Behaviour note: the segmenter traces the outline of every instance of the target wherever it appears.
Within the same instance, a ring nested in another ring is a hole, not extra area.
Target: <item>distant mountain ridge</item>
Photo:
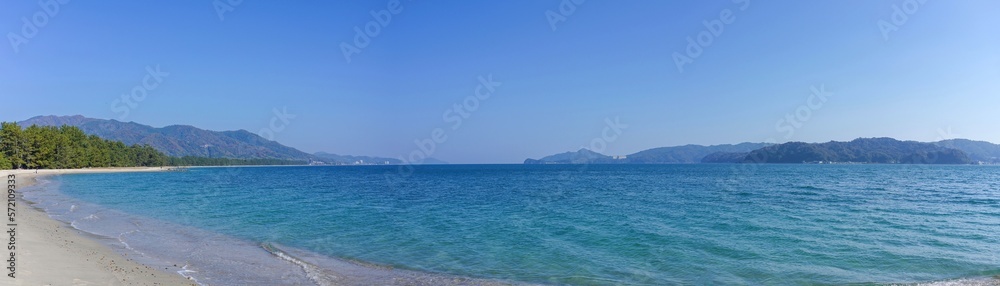
[[[86,133],[110,140],[120,141],[128,145],[147,144],[169,156],[179,157],[188,156],[219,158],[258,159],[312,160],[312,155],[267,139],[245,130],[227,131],[209,131],[186,125],[173,125],[157,128],[133,122],[123,122],[115,120],[94,119],[77,115],[75,116],[38,116],[19,122],[23,126],[37,125],[42,126],[57,126],[66,125],[78,127]]]
[[[33,117],[17,123],[25,127],[33,125],[46,126],[59,126],[66,125],[78,127],[87,134],[115,141],[120,141],[127,145],[146,144],[169,156],[178,157],[190,156],[212,158],[255,159],[275,159],[305,161],[321,164],[340,165],[392,165],[405,163],[398,159],[369,156],[340,155],[323,152],[310,154],[265,138],[245,130],[227,131],[210,131],[187,125],[173,125],[157,128],[133,122],[89,118],[80,115],[70,116],[50,116]],[[448,164],[447,162],[427,157],[423,162],[415,162],[412,164]]]

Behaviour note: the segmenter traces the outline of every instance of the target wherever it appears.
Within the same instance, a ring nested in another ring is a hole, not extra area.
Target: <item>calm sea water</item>
[[[396,166],[197,168],[184,172],[67,175],[53,178],[25,196],[57,218],[100,236],[134,258],[187,275],[204,284],[470,284],[515,283],[588,285],[741,284],[826,284],[934,282],[964,284],[991,284],[1000,273],[1000,168],[986,166],[839,165],[448,165],[419,167],[412,173],[401,177]]]

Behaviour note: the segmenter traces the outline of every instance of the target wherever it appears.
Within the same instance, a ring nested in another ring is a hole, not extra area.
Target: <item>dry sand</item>
[[[42,211],[34,208],[20,198],[22,194],[18,191],[16,205],[16,265],[15,278],[8,277],[9,270],[3,269],[4,276],[0,278],[0,285],[175,285],[198,285],[176,273],[153,269],[120,255],[109,247],[94,240],[78,230],[51,218]],[[79,173],[161,171],[166,169],[156,168],[95,168],[91,169],[57,170],[39,170],[36,175],[34,170],[8,170],[0,171],[0,175],[6,180],[8,174],[16,174],[16,189],[20,190],[34,183],[35,177],[56,174]],[[8,260],[11,252],[7,250],[0,256],[1,260]],[[8,246],[7,235],[4,234],[4,246]],[[9,262],[4,262],[4,268],[8,266]],[[10,229],[5,227],[4,232]]]

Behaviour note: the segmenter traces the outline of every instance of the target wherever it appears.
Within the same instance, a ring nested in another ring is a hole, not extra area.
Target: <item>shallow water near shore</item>
[[[1000,167],[988,166],[838,165],[449,165],[417,167],[412,174],[391,166],[313,167],[192,168],[189,172],[77,174],[53,177],[24,196],[54,216],[78,228],[108,238],[136,259],[171,268],[204,284],[227,285],[255,283],[303,285],[347,283],[473,284],[524,283],[585,285],[947,283],[954,285],[996,285],[1000,266]]]

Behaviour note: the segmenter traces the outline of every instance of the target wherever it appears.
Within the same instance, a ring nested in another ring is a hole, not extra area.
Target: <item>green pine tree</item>
[[[11,168],[11,162],[6,158],[2,152],[0,152],[0,170],[12,169]]]

